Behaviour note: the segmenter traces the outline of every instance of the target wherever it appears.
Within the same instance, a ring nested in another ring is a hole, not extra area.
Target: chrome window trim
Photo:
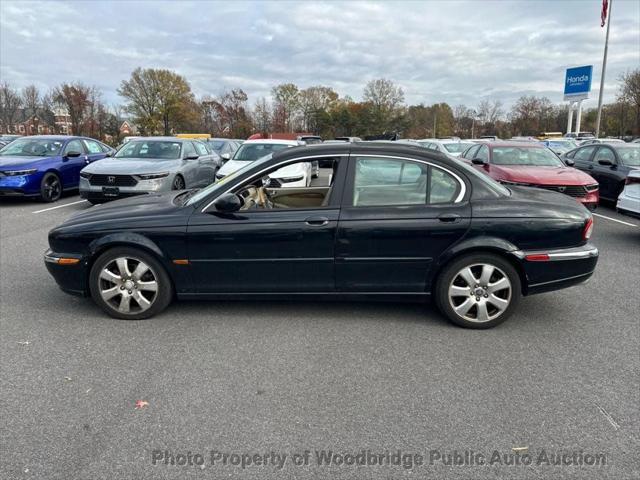
[[[361,155],[356,153],[352,153],[352,156],[358,158],[362,157],[379,158],[387,158],[418,162],[437,168],[444,171],[448,173],[456,179],[460,185],[460,191],[457,197],[452,203],[460,203],[463,199],[466,193],[466,184],[459,175],[446,168],[428,161],[412,158],[390,155],[385,155],[365,154]],[[437,205],[443,205],[442,203]]]
[[[344,154],[329,155],[331,154],[319,155],[315,155],[298,157],[290,159],[280,161],[274,165],[271,165],[262,169],[249,178],[244,181],[251,181],[257,176],[266,171],[274,167],[277,167],[282,164],[290,162],[295,162],[315,158],[326,158],[345,157],[349,157],[349,153],[342,153]],[[205,213],[205,212],[214,202],[217,198],[228,193],[235,188],[237,184],[232,186],[228,189],[218,195],[201,210],[201,213]]]

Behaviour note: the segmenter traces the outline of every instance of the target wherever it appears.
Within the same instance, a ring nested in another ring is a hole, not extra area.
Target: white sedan
[[[624,188],[618,198],[616,208],[621,213],[640,218],[640,170],[631,170],[628,174],[625,183]]]
[[[301,142],[289,140],[276,140],[259,139],[245,141],[235,153],[233,157],[222,166],[218,171],[216,175],[216,182],[230,174],[246,166],[251,162],[282,149],[303,145]],[[270,175],[270,187],[306,187],[310,185],[313,174],[311,162],[303,162],[280,169]]]

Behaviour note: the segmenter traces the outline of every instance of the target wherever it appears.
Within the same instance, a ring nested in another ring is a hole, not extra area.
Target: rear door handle
[[[446,213],[448,214],[442,214],[437,217],[441,222],[454,222],[460,218],[460,215],[451,213]]]
[[[328,224],[330,220],[326,217],[322,216],[313,216],[308,218],[305,221],[307,225],[314,226],[324,226]]]

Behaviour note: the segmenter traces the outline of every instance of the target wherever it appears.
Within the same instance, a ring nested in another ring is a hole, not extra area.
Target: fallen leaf
[[[18,341],[17,343],[22,346],[25,346],[30,345],[30,342],[28,341]]]
[[[137,400],[135,405],[135,409],[142,409],[150,404],[149,403],[149,402],[142,400]]]
[[[93,389],[90,388],[88,389],[87,389],[85,393],[87,394]]]
[[[514,453],[519,453],[528,451],[528,446],[524,447],[512,447],[512,451],[516,452]]]
[[[72,378],[67,376],[66,376],[63,378],[67,381],[72,381]]]

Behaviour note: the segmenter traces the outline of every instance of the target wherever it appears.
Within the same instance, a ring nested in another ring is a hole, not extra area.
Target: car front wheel
[[[45,202],[54,202],[61,198],[62,192],[62,184],[58,175],[52,172],[49,172],[43,176],[40,189],[41,199]]]
[[[173,290],[170,279],[163,266],[151,255],[136,249],[125,247],[118,247],[109,250],[99,256],[94,263],[90,273],[90,289],[93,300],[108,314],[118,319],[135,320],[148,318],[164,310],[171,302]]]
[[[471,254],[454,261],[443,270],[438,280],[435,293],[437,306],[453,323],[466,328],[483,329],[494,327],[507,319],[516,307],[521,297],[521,284],[519,275],[510,263],[497,255],[489,254]]]

